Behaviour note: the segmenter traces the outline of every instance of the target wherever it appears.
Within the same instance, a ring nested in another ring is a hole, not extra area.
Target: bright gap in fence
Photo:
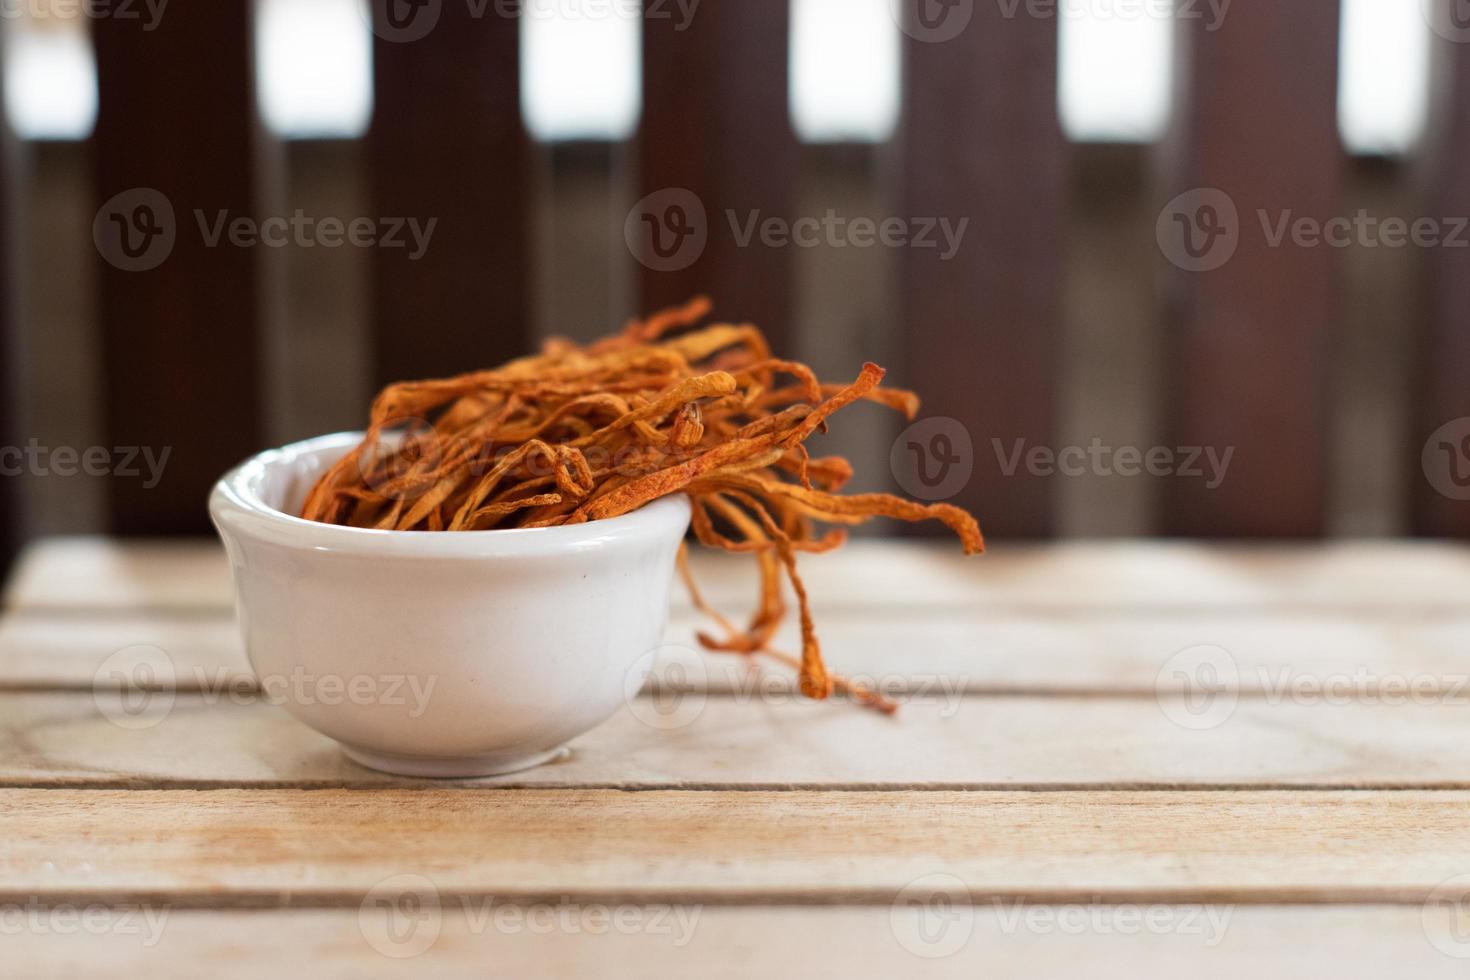
[[[528,0],[521,24],[523,111],[531,136],[546,142],[569,139],[624,140],[635,130],[641,108],[640,25],[629,4],[565,0]],[[1175,15],[1161,17],[1155,4],[1121,5],[1100,0],[1064,0],[1053,8],[1059,34],[1059,117],[1069,139],[1088,142],[1153,142],[1163,133],[1171,108]],[[364,132],[372,111],[371,48],[365,0],[259,0],[257,51],[261,113],[268,126],[283,138],[356,138]],[[791,122],[803,142],[882,142],[891,136],[898,119],[901,33],[893,16],[894,0],[791,0]],[[1419,3],[1408,0],[1343,0],[1342,66],[1338,116],[1345,144],[1352,153],[1395,154],[1410,152],[1423,134],[1429,98],[1430,31]],[[7,113],[12,126],[23,139],[80,139],[89,135],[96,117],[96,67],[82,5],[52,5],[39,0],[19,8],[6,25]],[[1215,5],[1190,5],[1202,17],[1220,16]],[[1028,16],[1024,2],[1014,16]]]

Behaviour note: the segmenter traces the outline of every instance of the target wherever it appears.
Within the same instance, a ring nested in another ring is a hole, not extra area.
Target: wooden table
[[[1360,544],[1297,549],[1127,543],[1007,549],[968,563],[946,549],[869,542],[805,562],[821,631],[834,668],[875,679],[908,703],[891,719],[849,705],[800,702],[783,670],[754,675],[743,661],[684,652],[695,619],[678,596],[668,663],[652,688],[554,764],[503,778],[443,783],[403,780],[364,770],[255,692],[234,628],[223,555],[207,544],[125,546],[81,538],[34,546],[13,575],[0,635],[0,973],[23,976],[105,971],[131,975],[359,977],[424,967],[437,976],[614,975],[1027,976],[1051,971],[1125,977],[1174,970],[1197,976],[1467,977],[1470,969],[1470,621],[1470,549],[1432,544]],[[744,611],[754,588],[744,561],[703,555],[697,571],[720,606]],[[145,692],[118,690],[111,671],[143,648],[158,668]]]

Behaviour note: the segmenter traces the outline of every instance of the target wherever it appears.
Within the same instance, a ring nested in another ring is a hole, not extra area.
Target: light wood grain
[[[1449,957],[1430,944],[1420,908],[1390,906],[1349,907],[1007,906],[955,910],[951,923],[958,948],[948,957],[916,956],[899,938],[913,939],[888,908],[661,908],[612,906],[627,927],[598,926],[593,906],[573,906],[572,924],[530,929],[531,908],[512,904],[497,926],[494,916],[503,903],[447,901],[434,916],[408,923],[394,954],[428,946],[415,958],[389,958],[368,942],[372,921],[365,928],[356,910],[328,909],[202,911],[153,909],[155,927],[133,910],[118,909],[98,918],[109,930],[89,937],[33,929],[5,936],[7,967],[26,977],[131,976],[257,980],[262,975],[295,975],[307,967],[316,980],[400,976],[409,968],[447,980],[537,976],[635,978],[697,974],[717,980],[779,975],[839,980],[862,976],[946,978],[1072,976],[1086,963],[1086,976],[1106,980],[1167,976],[1228,980],[1256,974],[1269,961],[1271,975],[1338,980],[1377,980],[1384,977],[1463,978],[1465,961]],[[1138,928],[1135,915],[1149,914],[1160,927]]]
[[[233,615],[213,611],[149,613],[116,612],[41,614],[11,613],[0,616],[0,691],[54,688],[90,689],[96,684],[108,684],[107,677],[98,674],[117,651],[136,646],[156,647],[164,655],[155,659],[163,668],[151,681],[185,691],[200,686],[201,682],[254,680],[244,653],[242,638]]]
[[[1399,607],[1470,609],[1470,546],[1434,542],[1354,542],[1311,547],[1216,545],[1186,542],[1076,543],[1042,546],[999,546],[982,558],[968,559],[940,544],[871,540],[851,542],[836,554],[803,556],[803,569],[818,609],[864,608],[1111,609],[1358,608],[1391,609]],[[196,542],[118,544],[99,538],[51,539],[31,546],[19,561],[5,598],[10,609],[126,609],[227,608],[231,601],[227,563],[217,544]],[[696,574],[712,600],[733,610],[746,610],[756,594],[750,563],[742,557],[695,550]],[[688,602],[676,588],[676,607]]]
[[[604,725],[574,740],[566,757],[550,765],[499,778],[433,785],[455,787],[768,788],[923,788],[1426,787],[1470,788],[1470,704],[1429,705],[1242,703],[1217,729],[1180,729],[1153,699],[1031,698],[963,698],[936,688],[889,719],[848,705],[817,705],[783,693],[764,698],[642,698]],[[0,695],[0,786],[181,787],[383,787],[407,782],[354,765],[329,741],[269,703],[241,704],[226,692],[217,698],[186,694],[154,703],[143,717],[158,720],[149,728],[119,728],[116,695],[104,694],[102,708],[87,694]]]
[[[1095,611],[1033,615],[956,610],[913,612],[850,609],[822,617],[818,632],[833,668],[902,694],[939,681],[969,693],[1151,693],[1161,668],[1179,651],[1204,643],[1222,646],[1236,660],[1240,693],[1255,697],[1291,678],[1328,679],[1363,675],[1370,691],[1386,677],[1428,679],[1448,691],[1470,676],[1470,616],[1409,610],[1398,614],[1281,612],[1113,614]],[[91,688],[107,658],[125,647],[147,644],[163,651],[156,683],[190,691],[220,683],[253,682],[232,615],[221,612],[112,612],[90,614],[13,613],[0,617],[0,690]],[[671,666],[655,672],[655,680],[725,694],[760,688],[792,689],[791,672],[776,664],[765,668],[757,682],[744,658],[700,653],[694,633],[707,625],[691,611],[675,612],[661,654]],[[795,623],[787,623],[777,640],[778,648],[799,649]]]
[[[403,872],[426,876],[442,894],[492,895],[526,901],[566,895],[574,900],[768,903],[887,903],[922,875],[952,874],[972,896],[1054,901],[1156,901],[1236,903],[1423,902],[1442,881],[1470,870],[1470,792],[1317,792],[745,792],[564,790],[462,791],[410,790],[223,790],[207,791],[0,789],[0,902],[44,893],[54,900],[165,901],[177,904],[356,904],[380,881]]]

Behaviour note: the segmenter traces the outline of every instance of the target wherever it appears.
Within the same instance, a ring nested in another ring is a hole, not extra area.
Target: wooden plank
[[[1227,609],[1397,613],[1465,610],[1470,603],[1470,548],[1441,542],[1358,541],[1307,547],[1206,545],[1186,542],[1077,542],[1040,546],[1004,546],[981,558],[964,558],[953,545],[864,540],[827,555],[803,555],[801,566],[818,613],[878,608],[929,611],[959,608],[1018,613],[1086,610],[1140,612]],[[11,611],[228,609],[232,602],[226,561],[218,545],[201,543],[122,545],[99,538],[64,538],[35,543],[25,552],[4,595]],[[694,549],[695,574],[711,600],[733,611],[745,610],[757,590],[747,557]],[[675,609],[688,608],[682,588],[674,588]]]
[[[925,415],[954,420],[920,438],[936,454],[935,435],[948,435],[952,451],[973,465],[971,477],[948,498],[978,514],[990,537],[1045,537],[1055,531],[1053,481],[1021,469],[1007,475],[993,448],[1051,446],[1053,436],[1064,201],[1066,197],[1066,148],[1057,117],[1057,28],[1051,17],[1007,16],[1005,4],[949,4],[938,27],[906,21],[904,111],[899,147],[902,159],[901,214],[910,221],[968,222],[958,250],[910,247],[901,250],[900,321],[908,361],[894,375],[895,382],[921,392]],[[913,18],[919,5],[901,4]],[[934,493],[950,490],[941,479]]]
[[[1470,867],[1470,792],[1260,792],[783,792],[526,790],[473,793],[451,790],[223,790],[209,791],[9,789],[0,791],[0,903],[44,894],[56,901],[165,901],[179,905],[359,904],[374,885],[408,871],[429,878],[441,894],[647,902],[892,902],[915,878],[952,874],[973,897],[1034,900],[1273,903],[1423,903],[1440,883]]]
[[[534,215],[535,261],[534,317],[536,325],[535,346],[556,335],[585,343],[609,334],[637,312],[636,261],[624,242],[624,229],[612,216],[623,213],[636,197],[632,144],[585,140],[567,140],[537,145],[533,152],[533,199],[538,202]]]
[[[1460,249],[1442,247],[1423,250],[1426,267],[1427,336],[1420,362],[1415,438],[1411,442],[1411,452],[1423,450],[1419,467],[1411,458],[1402,461],[1414,491],[1414,531],[1423,535],[1470,537],[1470,397],[1463,382],[1470,372],[1470,288],[1466,282],[1464,257]],[[1434,0],[1438,26],[1445,32],[1434,38],[1434,105],[1424,169],[1426,215],[1437,218],[1470,215],[1470,57],[1465,30],[1450,20],[1451,0]]]
[[[641,170],[639,200],[628,215],[624,235],[641,264],[641,303],[646,310],[680,303],[699,293],[710,294],[721,318],[758,323],[778,352],[792,350],[792,247],[764,245],[758,236],[743,246],[738,232],[751,220],[794,219],[798,149],[787,119],[789,0],[746,0],[742,3],[705,5],[687,17],[649,12],[643,19],[643,110],[638,145]]]
[[[964,694],[1050,694],[1149,695],[1155,691],[1161,669],[1180,651],[1206,643],[1224,648],[1233,662],[1240,695],[1258,698],[1286,681],[1351,682],[1371,692],[1411,679],[1449,693],[1466,673],[1465,651],[1470,645],[1470,618],[1462,614],[1380,616],[1339,613],[1182,613],[1145,616],[1069,613],[1029,616],[1000,611],[850,611],[823,618],[818,629],[831,667],[898,696],[940,683]],[[156,686],[192,692],[219,682],[255,686],[234,618],[221,612],[192,615],[113,612],[98,614],[12,614],[0,619],[0,690],[90,690],[109,657],[124,648],[143,645],[160,649]],[[755,672],[742,656],[701,653],[694,633],[707,624],[686,609],[674,614],[659,653],[665,665],[655,672],[655,683],[724,696],[761,690],[786,693],[794,682],[787,668],[762,660]],[[796,624],[787,622],[773,643],[777,649],[797,650]]]
[[[1158,256],[1153,234],[1156,211],[1150,170],[1152,147],[1144,144],[1092,143],[1074,146],[1067,204],[1066,273],[1060,298],[1063,304],[1055,431],[1058,446],[1089,446],[1094,438],[1107,447],[1159,445],[1163,427],[1158,394],[1165,374],[1165,339],[1158,311]],[[1158,533],[1159,478],[1144,472],[1126,478],[1106,469],[1057,480],[1058,537],[1144,537]]]
[[[263,429],[258,320],[267,306],[264,248],[232,244],[226,222],[259,218],[270,177],[259,131],[255,101],[252,2],[227,0],[177,9],[144,31],[135,18],[94,18],[99,106],[95,133],[97,216],[92,231],[98,245],[105,373],[106,446],[141,447],[159,459],[169,452],[156,486],[141,476],[108,480],[112,530],[127,534],[203,533],[209,528],[204,502],[210,485],[229,467],[260,448]],[[142,456],[133,455],[128,464],[146,475]],[[224,236],[210,244],[214,229]]]
[[[294,972],[309,955],[314,978],[348,980],[388,974],[414,951],[413,963],[447,980],[539,976],[554,968],[560,975],[634,978],[685,974],[695,962],[702,977],[738,980],[754,975],[798,975],[824,980],[862,976],[917,976],[971,980],[977,976],[1061,976],[1087,962],[1089,975],[1107,979],[1173,975],[1228,980],[1259,970],[1264,955],[1282,975],[1368,980],[1394,975],[1459,980],[1464,964],[1426,941],[1426,916],[1420,909],[1391,906],[1312,907],[979,905],[956,908],[929,948],[888,907],[820,908],[559,904],[547,908],[498,900],[446,900],[428,918],[407,920],[394,942],[372,928],[379,921],[347,909],[240,910],[222,911],[159,909],[98,909],[104,928],[85,938],[55,930],[43,913],[40,927],[7,937],[7,964],[27,977],[65,977],[105,973],[191,980],[203,971],[221,980]],[[598,917],[603,908],[622,917],[615,928]]]
[[[449,375],[496,364],[528,352],[532,331],[529,314],[530,244],[527,205],[529,151],[519,112],[519,22],[481,4],[440,3],[412,5],[405,21],[388,22],[389,4],[374,3],[374,116],[368,138],[370,196],[378,219],[435,222],[425,248],[381,247],[373,249],[375,380],[379,385],[398,380]]]
[[[291,249],[281,258],[285,312],[268,325],[271,415],[273,422],[267,441],[275,446],[365,424],[372,395],[369,367],[373,357],[368,325],[372,319],[371,256],[361,248],[312,248]],[[362,140],[293,139],[282,147],[290,179],[284,207],[319,215],[350,216],[368,214],[365,155]]]
[[[1165,152],[1169,202],[1159,217],[1159,237],[1168,265],[1170,317],[1175,339],[1170,400],[1174,445],[1237,450],[1225,480],[1212,490],[1196,479],[1167,481],[1164,527],[1167,533],[1214,536],[1311,536],[1321,534],[1324,518],[1326,369],[1336,250],[1321,244],[1303,248],[1288,238],[1274,247],[1259,217],[1326,220],[1337,214],[1341,151],[1336,118],[1339,4],[1333,3],[1239,5],[1217,24],[1198,18],[1179,18],[1181,86],[1176,122]]]
[[[21,169],[18,151],[7,118],[0,118],[0,446],[21,446],[20,408],[23,359],[15,288],[22,279],[15,264],[21,253],[17,247],[22,225],[19,214]],[[0,476],[0,576],[6,575],[19,549],[23,536],[20,483],[16,475]],[[0,24],[0,105],[4,104],[5,47],[8,25]]]
[[[917,789],[1434,788],[1470,789],[1462,748],[1470,731],[1470,686],[1452,695],[1352,700],[1340,690],[1329,703],[1241,700],[1214,728],[1183,728],[1175,719],[1191,720],[1179,699],[969,698],[940,683],[915,691],[894,719],[843,704],[814,704],[784,689],[714,699],[689,693],[637,699],[605,725],[574,740],[566,758],[520,774],[437,786],[653,789],[913,788]],[[116,692],[0,696],[0,785],[54,788],[380,787],[414,784],[349,763],[336,746],[249,690],[222,685],[204,695],[132,695],[125,703]]]
[[[34,273],[25,279],[24,316],[21,332],[25,338],[26,439],[35,438],[40,445],[86,447],[101,444],[105,429],[102,418],[104,357],[99,340],[97,249],[90,232],[97,208],[93,193],[94,155],[90,141],[34,141],[24,144],[27,169],[25,208],[28,214],[45,220],[26,220],[21,253]],[[24,493],[27,523],[32,537],[105,528],[109,478],[80,476],[32,481],[33,492]]]
[[[1427,433],[1418,433],[1417,402],[1423,386],[1418,362],[1424,322],[1422,248],[1386,248],[1375,238],[1340,250],[1329,387],[1332,394],[1327,434],[1327,513],[1325,533],[1328,538],[1403,537],[1411,528],[1412,500],[1425,478],[1416,459]],[[1422,202],[1411,178],[1413,158],[1352,156],[1345,167],[1341,212],[1348,215],[1407,216],[1421,214]]]

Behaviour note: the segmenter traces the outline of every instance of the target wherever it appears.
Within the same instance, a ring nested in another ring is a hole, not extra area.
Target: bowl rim
[[[311,521],[275,508],[260,497],[257,487],[267,469],[289,467],[302,458],[340,449],[344,453],[360,442],[365,433],[348,431],[315,437],[256,454],[228,471],[211,489],[208,509],[213,522],[223,538],[235,534],[285,547],[312,551],[369,555],[438,558],[521,557],[607,548],[621,544],[641,544],[666,538],[682,538],[690,518],[691,504],[684,494],[661,497],[628,514],[576,524],[537,528],[516,528],[443,532],[368,529]]]

